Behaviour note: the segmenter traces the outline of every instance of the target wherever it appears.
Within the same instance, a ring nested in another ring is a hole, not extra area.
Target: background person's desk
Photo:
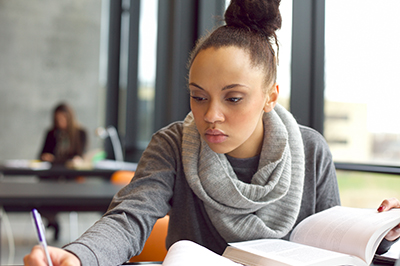
[[[0,180],[2,176],[16,176],[20,175],[27,176],[62,176],[67,179],[74,178],[78,176],[91,177],[89,176],[98,177],[109,179],[114,172],[118,170],[126,170],[135,171],[137,163],[124,162],[120,162],[105,160],[97,163],[94,168],[90,169],[78,169],[68,168],[64,166],[58,165],[51,166],[51,164],[45,165],[49,167],[44,167],[41,165],[32,167],[29,165],[29,161],[25,160],[20,161],[16,160],[11,163],[7,164],[7,162],[0,165]]]
[[[72,169],[61,166],[54,166],[48,169],[42,169],[38,170],[30,168],[24,168],[10,167],[0,166],[0,173],[4,176],[14,176],[19,175],[30,176],[28,175],[37,176],[61,176],[75,178],[73,177],[83,176],[87,177],[88,176],[103,177],[101,178],[109,179],[116,169],[92,169],[86,170],[76,169]]]

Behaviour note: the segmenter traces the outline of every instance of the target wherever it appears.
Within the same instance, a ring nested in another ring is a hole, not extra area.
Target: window
[[[139,35],[139,56],[138,79],[138,120],[139,124],[137,128],[138,132],[138,137],[139,147],[145,148],[150,140],[150,138],[153,132],[154,119],[153,121],[154,113],[155,83],[156,67],[156,55],[157,33],[157,24],[158,4],[158,0],[147,0],[145,1],[141,1],[140,22]]]
[[[325,117],[324,134],[331,148],[335,161],[360,163],[400,165],[400,123],[396,121],[396,117],[400,110],[398,102],[399,83],[398,73],[400,69],[400,54],[397,49],[400,45],[400,37],[397,33],[400,22],[400,1],[393,0],[376,3],[376,1],[346,0],[326,1],[326,29],[325,33],[326,49],[326,60]]]
[[[325,73],[326,77],[325,98],[325,112],[324,135],[330,147],[335,162],[362,164],[364,168],[369,165],[400,165],[400,124],[396,121],[396,117],[400,110],[397,97],[399,88],[398,81],[398,73],[400,69],[400,54],[398,50],[400,43],[400,38],[397,33],[400,22],[400,2],[392,0],[382,2],[358,0],[337,0],[335,1],[326,1],[325,32]],[[348,206],[376,208],[383,199],[389,197],[400,197],[399,189],[394,189],[400,187],[400,177],[393,175],[366,172],[355,171],[337,171],[342,204]]]
[[[398,176],[394,175],[375,173],[370,173],[354,171],[346,171],[338,170],[337,173],[341,203],[344,206],[371,208],[377,208],[380,203],[383,199],[393,197],[400,198],[400,193],[398,189],[400,186],[400,179]]]
[[[277,31],[277,35],[279,43],[279,62],[277,72],[277,81],[279,85],[280,90],[280,94],[278,102],[287,109],[289,109],[291,81],[290,77],[291,75],[291,68],[292,30],[292,1],[282,1],[280,5],[280,10],[282,18],[282,25],[281,30]]]

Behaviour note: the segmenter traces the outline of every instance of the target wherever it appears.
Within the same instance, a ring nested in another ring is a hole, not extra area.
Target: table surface
[[[46,176],[63,176],[67,178],[69,177],[73,178],[79,176],[93,176],[106,178],[110,178],[112,174],[117,170],[113,169],[72,169],[62,166],[53,166],[48,169],[40,169],[17,167],[7,167],[0,164],[0,172],[5,176],[25,175]]]
[[[86,169],[81,169],[69,168],[62,165],[52,165],[48,163],[42,162],[31,163],[31,161],[27,160],[11,160],[7,162],[0,163],[0,173],[4,176],[26,175],[41,176],[62,176],[67,179],[71,179],[80,176],[88,177],[92,176],[97,177],[101,177],[107,179],[109,179],[114,172],[118,170],[124,170],[135,171],[137,163],[124,162],[120,162],[109,160],[104,160],[97,163],[94,168]]]
[[[41,213],[87,211],[98,211],[102,213],[106,212],[113,197],[123,186],[112,184],[111,182],[103,180],[98,180],[95,182],[87,182],[81,183],[70,181],[66,182],[50,181],[43,181],[34,183],[30,182],[6,182],[3,180],[0,184],[0,207],[3,207],[6,212],[28,212],[35,208]],[[1,228],[1,216],[0,218],[0,230]],[[1,242],[0,244],[0,252],[1,250]]]
[[[33,208],[36,208],[40,211],[67,211],[98,211],[105,212],[107,209],[113,197],[122,187],[121,185],[116,185],[107,181],[99,182],[86,182],[82,183],[74,182],[48,182],[26,183],[0,182],[0,206],[3,206],[6,211],[20,212],[23,211],[29,211]]]

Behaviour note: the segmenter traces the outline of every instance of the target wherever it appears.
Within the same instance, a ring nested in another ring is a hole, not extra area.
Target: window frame
[[[324,133],[324,122],[325,118],[324,109],[325,69],[325,0],[309,0],[297,1],[293,0],[293,21],[292,44],[291,92],[290,99],[290,110],[299,123],[310,127],[316,130],[322,134]],[[335,166],[337,170],[356,171],[389,174],[400,174],[400,167],[389,165],[385,165],[339,162],[335,162]]]

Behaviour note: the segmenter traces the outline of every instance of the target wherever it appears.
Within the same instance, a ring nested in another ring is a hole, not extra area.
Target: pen
[[[47,261],[47,262],[49,266],[53,266],[53,265],[50,258],[45,237],[45,230],[41,217],[40,213],[35,209],[33,209],[32,212],[32,216],[34,224],[37,234],[39,243],[43,248]]]

